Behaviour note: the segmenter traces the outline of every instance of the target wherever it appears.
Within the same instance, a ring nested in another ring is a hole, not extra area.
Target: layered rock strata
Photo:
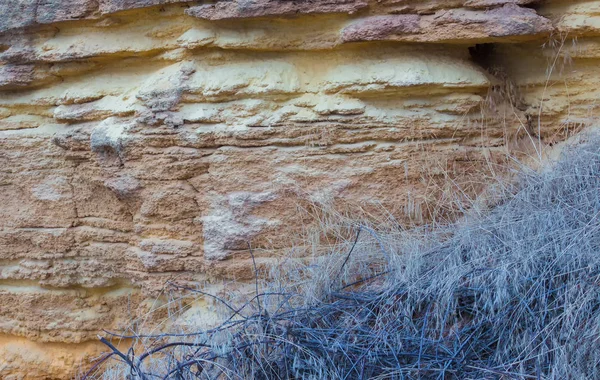
[[[238,0],[209,3],[156,0],[23,0],[0,2],[0,281],[0,377],[7,379],[63,379],[71,377],[104,347],[94,342],[100,329],[119,329],[154,305],[166,281],[222,283],[252,279],[253,267],[246,245],[251,241],[260,266],[269,263],[316,223],[305,208],[334,207],[359,215],[391,215],[400,223],[418,223],[445,215],[453,206],[448,196],[458,189],[467,197],[474,197],[517,146],[530,145],[535,151],[595,122],[600,50],[600,1],[470,0],[351,0],[333,1]]]

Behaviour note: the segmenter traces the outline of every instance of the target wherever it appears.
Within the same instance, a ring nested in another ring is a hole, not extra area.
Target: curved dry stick
[[[88,378],[98,367],[115,354],[114,352],[110,352],[103,355],[104,356],[100,359],[83,375],[82,380],[87,380]]]
[[[139,375],[142,380],[147,380],[147,379],[143,372],[139,370],[139,368],[130,360],[128,356],[124,354],[116,348],[116,347],[103,337],[98,336],[101,342],[110,348],[113,352],[115,354],[123,359],[130,367],[133,370]]]

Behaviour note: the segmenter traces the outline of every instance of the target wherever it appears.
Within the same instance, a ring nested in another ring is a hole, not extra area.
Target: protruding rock
[[[33,85],[39,86],[59,79],[49,73],[48,71],[33,64],[7,64],[0,67],[0,90],[10,90],[24,88]]]
[[[215,200],[213,207],[209,214],[202,217],[204,241],[204,258],[211,260],[222,260],[227,258],[231,251],[245,249],[252,240],[263,228],[278,224],[278,220],[269,220],[252,215],[253,209],[265,203],[271,202],[277,198],[276,194],[269,192],[258,193],[242,192],[236,192]]]
[[[503,6],[507,4],[522,5],[530,5],[539,3],[543,0],[468,0],[464,2],[464,6],[470,8],[483,9],[495,7]]]
[[[187,256],[193,254],[196,248],[192,242],[172,239],[164,239],[151,238],[147,239],[140,240],[139,247],[142,249],[153,254],[166,254],[176,256]]]
[[[343,13],[352,14],[369,6],[366,0],[326,0],[322,1],[286,0],[236,0],[234,1],[223,1],[212,4],[203,5],[192,7],[185,12],[189,15],[204,19],[217,20],[263,17],[294,16],[301,14],[314,14]]]
[[[17,0],[13,1],[3,1],[0,5],[0,33],[7,31],[11,29],[28,27],[37,24],[45,24],[82,18],[89,14],[98,7],[98,3],[96,0]]]
[[[489,81],[481,69],[472,64],[445,56],[432,57],[415,52],[412,54],[388,59],[384,61],[373,59],[357,59],[353,62],[338,66],[327,75],[327,82],[323,84],[323,90],[328,93],[361,94],[380,93],[417,94],[419,89],[426,88],[429,94],[451,88],[484,88],[489,85]]]
[[[547,19],[537,14],[534,10],[508,4],[503,7],[485,11],[459,9],[439,11],[432,15],[395,15],[375,16],[359,20],[342,30],[342,40],[345,42],[374,41],[382,40],[409,42],[444,43],[452,42],[459,43],[474,43],[519,41],[537,38],[541,36],[550,34],[553,29],[552,23]]]
[[[149,7],[159,5],[169,4],[183,2],[188,0],[99,0],[99,10],[101,14],[108,14],[126,10]]]
[[[112,96],[106,96],[101,99],[95,101],[79,104],[61,105],[56,108],[54,112],[54,118],[58,120],[71,123],[85,121],[98,120],[102,120],[112,116],[123,116],[132,115],[136,110],[141,108],[133,103],[133,99],[125,100],[121,98]]]
[[[124,175],[114,178],[107,179],[104,183],[104,185],[114,192],[116,196],[120,199],[128,199],[134,196],[142,187],[141,183],[135,178],[128,175]]]
[[[414,36],[424,32],[421,24],[422,16],[414,14],[402,14],[398,15],[389,15],[375,16],[363,19],[349,26],[342,31],[342,38],[343,42],[372,41],[383,40],[395,38],[402,38],[399,36]]]
[[[90,139],[90,147],[92,151],[98,154],[101,161],[113,165],[121,163],[121,157],[125,143],[128,138],[127,131],[131,125],[111,116],[102,122],[92,131]]]

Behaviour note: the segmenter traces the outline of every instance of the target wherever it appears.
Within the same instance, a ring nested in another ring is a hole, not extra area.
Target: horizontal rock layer
[[[335,208],[357,218],[393,218],[403,225],[452,216],[453,192],[472,199],[504,165],[508,156],[527,145],[531,153],[595,122],[600,32],[600,1],[467,0],[319,1],[245,0],[201,4],[197,2],[142,0],[21,1],[0,3],[0,103],[0,327],[0,378],[62,379],[71,377],[102,349],[94,340],[101,329],[120,329],[158,303],[166,281],[211,283],[217,289],[240,287],[254,275],[247,244],[251,242],[259,266],[267,265],[292,246],[303,247],[305,234],[318,234],[319,226],[312,209]],[[203,315],[209,315],[209,305],[200,305]]]

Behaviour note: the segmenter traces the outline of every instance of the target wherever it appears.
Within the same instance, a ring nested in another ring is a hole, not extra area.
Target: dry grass
[[[120,352],[115,347],[109,358],[91,372],[87,378],[108,379],[301,379],[600,379],[600,140],[596,138],[565,151],[559,161],[542,171],[523,170],[516,184],[499,186],[496,205],[485,212],[472,212],[456,224],[432,228],[425,226],[409,231],[391,227],[381,232],[365,225],[345,225],[355,236],[332,246],[328,255],[314,257],[308,261],[289,258],[273,269],[269,281],[255,283],[253,296],[238,304],[194,289],[182,289],[214,300],[228,313],[219,326],[211,329],[188,328],[165,334],[136,336],[136,351]]]

